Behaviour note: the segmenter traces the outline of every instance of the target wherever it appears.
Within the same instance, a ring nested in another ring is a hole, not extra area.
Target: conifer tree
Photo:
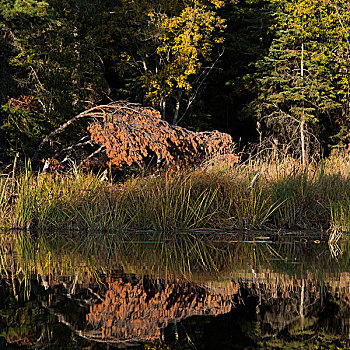
[[[304,165],[307,159],[308,147],[312,138],[317,139],[320,135],[319,127],[327,119],[333,122],[344,106],[340,96],[348,93],[338,85],[340,84],[348,85],[348,76],[341,74],[335,77],[332,65],[341,50],[339,43],[344,41],[348,35],[335,16],[335,6],[339,7],[344,15],[343,19],[347,18],[349,11],[344,0],[340,0],[335,3],[329,0],[305,1],[301,2],[296,0],[289,1],[277,0],[272,0],[272,4],[275,8],[276,21],[274,26],[275,36],[267,56],[257,64],[258,70],[258,99],[256,103],[259,117],[265,124],[269,132],[273,135],[276,142],[287,144],[294,149],[299,148]],[[345,68],[345,60],[338,65],[338,71]]]

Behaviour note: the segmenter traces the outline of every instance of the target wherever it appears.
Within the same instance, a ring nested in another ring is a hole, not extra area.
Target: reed
[[[159,176],[142,175],[119,182],[104,182],[99,174],[84,173],[76,169],[69,173],[60,175],[36,174],[28,166],[14,179],[4,176],[0,180],[0,218],[2,227],[47,231],[61,229],[97,232],[125,232],[129,230],[148,230],[166,232],[203,228],[234,229],[274,229],[279,228],[294,229],[325,230],[336,228],[342,232],[350,230],[350,162],[346,156],[333,156],[322,162],[309,164],[307,168],[301,168],[300,163],[292,158],[286,158],[278,161],[270,160],[250,160],[242,164],[227,164],[223,162],[207,167],[175,173],[164,173]]]
[[[4,176],[0,178],[0,213],[1,217],[0,222],[0,226],[4,226],[8,223],[9,217],[8,217],[10,209],[10,179],[8,176]]]

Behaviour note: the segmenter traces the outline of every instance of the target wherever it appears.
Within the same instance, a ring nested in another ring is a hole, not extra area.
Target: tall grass
[[[0,223],[2,227],[47,231],[60,229],[85,230],[96,232],[139,230],[160,231],[164,232],[202,228],[235,229],[246,229],[279,228],[321,230],[334,229],[341,231],[350,231],[350,161],[345,157],[337,156],[318,163],[312,163],[306,168],[302,169],[299,162],[287,157],[281,161],[265,160],[250,160],[242,164],[216,164],[210,168],[200,168],[180,173],[165,173],[158,176],[145,176],[132,177],[122,182],[103,182],[100,175],[87,174],[76,170],[68,174],[56,175],[35,174],[28,165],[14,180],[3,175],[0,179]],[[253,184],[251,183],[257,172],[261,174]]]
[[[0,212],[1,218],[0,225],[6,226],[8,221],[8,217],[10,209],[10,192],[11,194],[10,187],[10,180],[8,176],[4,176],[0,178]]]

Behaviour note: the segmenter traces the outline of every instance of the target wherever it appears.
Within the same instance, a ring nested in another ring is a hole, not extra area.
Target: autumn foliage
[[[28,95],[23,95],[17,98],[11,98],[8,102],[8,106],[11,108],[15,108],[26,111],[31,112],[35,112],[39,109],[38,103],[35,99],[34,96]]]
[[[87,321],[93,326],[94,330],[100,330],[102,339],[107,340],[117,339],[120,341],[142,341],[160,338],[161,333],[161,329],[166,328],[169,323],[176,322],[191,316],[200,315],[217,315],[230,312],[232,306],[232,302],[230,296],[207,292],[202,288],[194,286],[190,284],[170,283],[165,283],[163,285],[151,283],[146,287],[142,281],[136,283],[126,282],[120,279],[110,284],[104,300],[99,304],[92,305],[86,317]]]
[[[229,153],[233,143],[230,135],[216,131],[208,132],[194,132],[178,126],[171,125],[162,119],[160,113],[155,109],[124,102],[119,102],[93,108],[84,116],[93,117],[93,121],[88,128],[92,140],[101,145],[105,146],[107,156],[116,168],[121,168],[126,165],[138,164],[141,168],[146,161],[155,158],[162,161],[164,166],[169,167],[193,164],[206,157]]]

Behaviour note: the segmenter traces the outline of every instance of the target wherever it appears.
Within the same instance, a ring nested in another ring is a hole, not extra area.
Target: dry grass
[[[350,227],[350,161],[348,156],[335,155],[321,162],[310,164],[306,169],[302,169],[298,161],[287,157],[279,161],[269,160],[249,160],[242,164],[219,162],[206,167],[180,173],[165,173],[159,176],[142,176],[130,178],[122,183],[101,182],[101,176],[74,171],[68,174],[56,176],[35,174],[28,168],[14,179],[2,175],[0,181],[0,208],[1,226],[22,229],[32,229],[47,230],[66,229],[100,231],[150,230],[159,231],[172,231],[207,227],[225,229],[295,228],[325,230],[330,228],[342,231],[349,231]]]

